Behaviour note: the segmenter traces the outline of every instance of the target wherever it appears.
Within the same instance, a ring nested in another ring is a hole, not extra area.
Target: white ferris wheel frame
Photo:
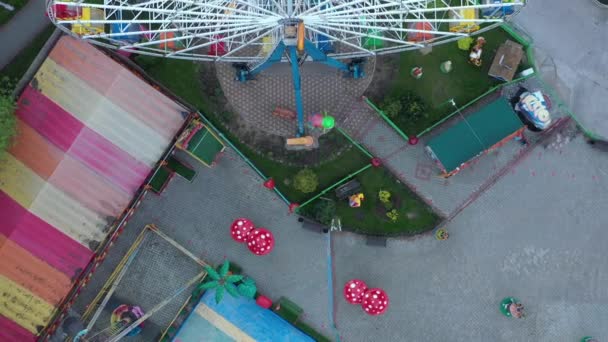
[[[286,20],[303,22],[306,32],[306,38],[316,44],[323,42],[338,43],[343,47],[340,51],[329,51],[328,56],[338,59],[365,57],[407,51],[450,42],[486,31],[499,25],[511,16],[492,18],[465,18],[463,13],[476,13],[483,9],[510,8],[515,15],[526,3],[522,0],[498,4],[479,4],[480,0],[75,0],[47,0],[47,14],[54,24],[67,33],[98,45],[144,55],[202,61],[259,62],[265,59],[273,48],[282,39]],[[57,6],[69,7],[78,14],[72,17],[58,17]],[[465,30],[449,30],[449,25],[484,25],[473,32]],[[226,51],[221,54],[209,54],[210,48],[219,46]],[[379,46],[368,47],[365,43],[370,38],[380,42]],[[95,12],[99,15],[94,18],[81,15],[86,10]],[[409,39],[413,34],[421,34],[425,37],[423,41]],[[146,41],[129,41],[124,37],[146,37]],[[107,32],[108,27],[118,27],[119,32]],[[83,31],[75,33],[74,26],[85,27]]]

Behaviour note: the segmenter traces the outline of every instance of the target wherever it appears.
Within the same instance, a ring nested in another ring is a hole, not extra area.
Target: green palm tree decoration
[[[198,286],[199,290],[207,290],[214,289],[216,290],[215,299],[217,304],[219,304],[223,298],[225,292],[227,292],[234,297],[238,297],[239,293],[235,284],[244,278],[240,275],[228,274],[230,264],[228,260],[225,260],[222,266],[220,267],[219,272],[209,266],[203,266],[210,280]]]

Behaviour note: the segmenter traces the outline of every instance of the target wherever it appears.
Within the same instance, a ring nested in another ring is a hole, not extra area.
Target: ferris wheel
[[[488,25],[498,24],[519,10],[524,4],[524,0],[74,0],[47,0],[47,16],[64,31],[96,44],[138,54],[196,60],[236,62],[250,62],[267,59],[280,42],[286,42],[290,39],[305,39],[328,56],[337,59],[357,58],[423,48],[468,36]]]

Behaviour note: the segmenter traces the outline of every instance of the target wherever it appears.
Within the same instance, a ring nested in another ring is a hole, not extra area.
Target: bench
[[[315,232],[320,233],[327,233],[329,232],[329,228],[317,222],[303,217],[298,217],[298,222],[302,223],[302,228]]]
[[[354,179],[336,188],[335,192],[336,196],[339,200],[343,200],[354,194],[358,192],[361,186],[359,182],[358,181]]]
[[[387,247],[387,239],[386,237],[374,236],[367,236],[366,239],[366,245],[376,247]]]
[[[280,297],[280,298],[276,304],[274,304],[273,311],[276,313],[286,321],[294,325],[299,319],[303,313],[303,309],[293,302],[288,299],[284,297]]]

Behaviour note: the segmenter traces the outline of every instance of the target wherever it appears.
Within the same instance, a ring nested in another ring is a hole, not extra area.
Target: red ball
[[[256,228],[251,230],[246,240],[248,249],[253,253],[257,255],[265,255],[271,252],[274,247],[274,243],[275,243],[273,235],[271,232],[264,228]]]
[[[376,167],[380,167],[382,164],[382,162],[380,158],[375,157],[371,159],[371,162],[372,166]]]
[[[410,145],[416,145],[419,141],[418,137],[414,136],[410,136],[408,141]]]
[[[343,293],[345,300],[351,304],[361,304],[363,299],[364,294],[367,290],[367,284],[361,280],[357,279],[352,279],[345,284],[343,289]]]
[[[254,225],[249,219],[243,218],[238,218],[231,224],[231,228],[230,230],[231,236],[236,242],[240,243],[244,243],[248,234],[254,229]]]
[[[366,291],[364,295],[363,294],[363,299],[361,304],[363,309],[367,314],[372,315],[380,315],[384,313],[387,309],[389,304],[389,300],[387,295],[385,291],[379,288],[374,288]]]

